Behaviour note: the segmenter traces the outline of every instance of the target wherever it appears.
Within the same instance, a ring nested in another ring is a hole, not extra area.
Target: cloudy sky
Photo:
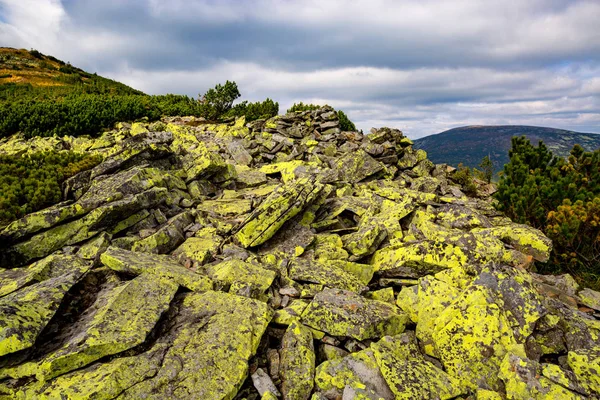
[[[528,124],[600,133],[600,0],[209,0],[0,0],[0,46],[33,48],[72,63],[77,66],[123,82],[151,94],[174,92],[196,96],[226,79],[236,80],[244,99],[255,101],[270,97],[279,102],[281,112],[297,101],[327,103],[346,112],[358,127],[366,130],[375,125],[401,128],[409,137],[416,138],[459,126],[486,124]]]

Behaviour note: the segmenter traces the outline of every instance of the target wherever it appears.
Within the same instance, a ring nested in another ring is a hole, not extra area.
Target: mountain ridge
[[[580,144],[585,150],[590,151],[600,147],[600,134],[594,133],[586,133],[547,127],[523,125],[468,125],[447,130],[443,132],[414,140],[415,148],[427,151],[429,158],[435,163],[444,163],[455,166],[461,163],[470,167],[477,167],[484,156],[489,155],[493,162],[496,170],[500,170],[509,161],[508,152],[511,146],[511,137],[525,135],[535,146],[541,139],[554,154],[565,157],[575,144]]]

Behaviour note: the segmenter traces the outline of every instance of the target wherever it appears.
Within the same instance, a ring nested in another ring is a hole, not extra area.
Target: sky
[[[399,128],[413,139],[460,126],[517,124],[545,126],[600,134],[600,0],[229,0],[0,0],[0,46],[34,49],[69,62],[85,70],[115,79],[150,94],[179,93],[196,97],[218,83],[235,80],[244,100],[257,101],[268,97],[280,103],[280,113],[297,101],[329,105],[345,111],[361,130],[384,126]]]

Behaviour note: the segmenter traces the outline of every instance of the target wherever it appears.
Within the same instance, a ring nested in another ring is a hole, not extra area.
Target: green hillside
[[[589,133],[582,133],[552,128],[529,126],[508,125],[504,126],[468,126],[456,128],[437,134],[414,140],[414,147],[427,151],[429,158],[435,163],[445,163],[456,166],[460,163],[470,167],[477,167],[483,157],[489,155],[495,166],[496,170],[500,170],[509,160],[508,155],[512,137],[525,135],[534,145],[542,140],[554,154],[563,157],[567,156],[575,144],[580,144],[585,150],[590,151],[600,148],[600,135]]]
[[[52,97],[68,95],[74,92],[99,93],[122,95],[143,95],[143,93],[119,82],[90,73],[51,56],[45,55],[35,50],[29,50],[0,47],[0,100],[9,101],[25,96],[29,97],[36,96]]]

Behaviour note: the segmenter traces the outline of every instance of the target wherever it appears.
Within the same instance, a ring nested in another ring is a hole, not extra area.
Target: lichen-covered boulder
[[[395,337],[385,336],[379,341],[371,345],[374,356],[383,376],[397,399],[424,399],[428,398],[451,399],[465,393],[458,380],[448,374],[423,358],[419,352],[414,336],[403,334]]]
[[[193,216],[191,212],[184,212],[168,220],[167,223],[150,236],[136,242],[132,247],[132,251],[139,252],[159,254],[169,253],[171,251],[185,240],[184,235],[184,228],[193,222]]]
[[[174,256],[183,263],[188,259],[200,265],[202,265],[211,260],[213,256],[217,254],[219,247],[223,241],[222,237],[218,235],[215,228],[204,228],[196,232],[194,236],[189,238],[172,252],[173,257]]]
[[[435,350],[448,373],[459,380],[464,387],[472,389],[479,387],[495,390],[499,390],[501,386],[498,376],[498,372],[505,355],[517,346],[513,331],[507,318],[503,311],[495,302],[495,293],[487,287],[474,283],[460,294],[451,305],[445,308],[434,322],[435,326],[432,336]]]
[[[552,248],[552,244],[551,240],[538,230],[528,226],[519,224],[507,225],[484,229],[479,229],[475,231],[482,235],[488,234],[498,238],[509,243],[522,253],[530,255],[535,259],[542,262],[548,261]]]
[[[151,377],[125,390],[121,395],[123,399],[153,398],[158,400],[166,398],[179,399],[232,399],[246,378],[248,371],[248,362],[255,353],[272,314],[268,306],[260,301],[225,293],[209,291],[204,293],[192,293],[185,296],[179,304],[178,313],[173,319],[170,330],[162,336],[154,347],[167,346],[158,371]]]
[[[524,357],[512,354],[507,354],[502,363],[499,376],[504,380],[507,398],[518,400],[540,399],[540,400],[563,399],[576,400],[585,399],[582,395],[553,382],[545,376],[541,376],[541,368],[537,363]]]
[[[284,400],[308,400],[312,392],[315,369],[315,357],[312,332],[296,320],[290,324],[285,333],[282,340],[280,376],[282,381],[282,392]]]
[[[91,263],[81,261],[80,263],[72,265],[72,270],[62,275],[45,280],[23,288],[0,298],[0,356],[16,352],[31,347],[43,329],[54,315],[66,294],[69,290],[91,266]]]
[[[407,266],[417,270],[424,276],[428,274],[435,273],[447,268],[459,268],[468,264],[468,257],[461,247],[446,243],[442,241],[421,241],[393,246],[385,247],[379,250],[374,254],[371,262],[376,271],[384,273],[392,271],[399,268]]]
[[[299,213],[304,207],[312,202],[323,188],[323,185],[311,179],[303,178],[289,184],[278,187],[274,192],[262,202],[260,206],[253,211],[243,223],[235,235],[235,237],[244,248],[257,246],[265,242],[274,235],[281,226],[287,221]]]
[[[383,164],[370,157],[364,150],[360,149],[357,151],[348,153],[337,160],[330,166],[339,171],[341,180],[353,183],[357,183],[370,176],[375,174],[383,169]]]
[[[379,400],[377,399],[392,400],[395,398],[386,381],[381,373],[373,353],[373,349],[366,349],[361,351],[352,353],[342,358],[339,358],[321,363],[316,369],[315,382],[317,388],[323,393],[330,397],[334,396],[339,399],[346,394],[346,391],[352,391],[354,398]]]
[[[326,289],[316,295],[312,301],[302,314],[301,319],[302,323],[316,329],[326,332],[331,335],[351,337],[360,340],[379,337],[386,335],[393,335],[403,332],[408,319],[407,315],[400,311],[393,305],[375,300],[370,300],[350,291],[331,289]]]
[[[213,289],[213,283],[207,276],[201,275],[186,268],[177,262],[174,258],[164,255],[157,255],[134,252],[114,247],[110,247],[99,257],[104,265],[116,271],[136,275],[147,273],[170,279],[179,285],[195,291],[206,291]]]
[[[276,276],[275,272],[256,265],[239,260],[229,260],[220,263],[212,264],[206,267],[206,271],[209,277],[214,281],[216,285],[227,288],[230,293],[234,293],[240,295],[245,295],[249,297],[260,298],[271,285]]]
[[[97,234],[113,227],[115,223],[126,219],[138,211],[157,206],[165,200],[167,193],[166,188],[154,188],[107,204],[94,209],[83,217],[39,233],[27,240],[13,245],[0,254],[0,266],[5,265],[15,266],[24,264],[32,260],[44,257],[65,246],[79,243],[91,238]],[[129,226],[135,224],[139,220],[130,220]],[[128,225],[123,225],[120,229],[126,229]]]
[[[143,274],[131,280],[109,288],[99,293],[94,304],[87,310],[75,324],[62,333],[66,339],[60,348],[46,356],[36,365],[21,371],[17,368],[15,373],[35,374],[38,380],[44,381],[87,365],[103,357],[119,353],[142,343],[153,328],[161,316],[167,309],[179,286],[168,279],[147,274]]]
[[[567,358],[569,366],[576,376],[580,385],[584,388],[597,395],[600,395],[600,346],[589,349],[581,349],[574,351],[570,351]]]
[[[338,263],[323,261],[310,261],[298,259],[290,263],[289,270],[289,277],[294,280],[301,282],[308,282],[320,284],[330,288],[336,288],[343,289],[360,293],[367,291],[364,281],[360,280],[357,276],[336,265]]]

